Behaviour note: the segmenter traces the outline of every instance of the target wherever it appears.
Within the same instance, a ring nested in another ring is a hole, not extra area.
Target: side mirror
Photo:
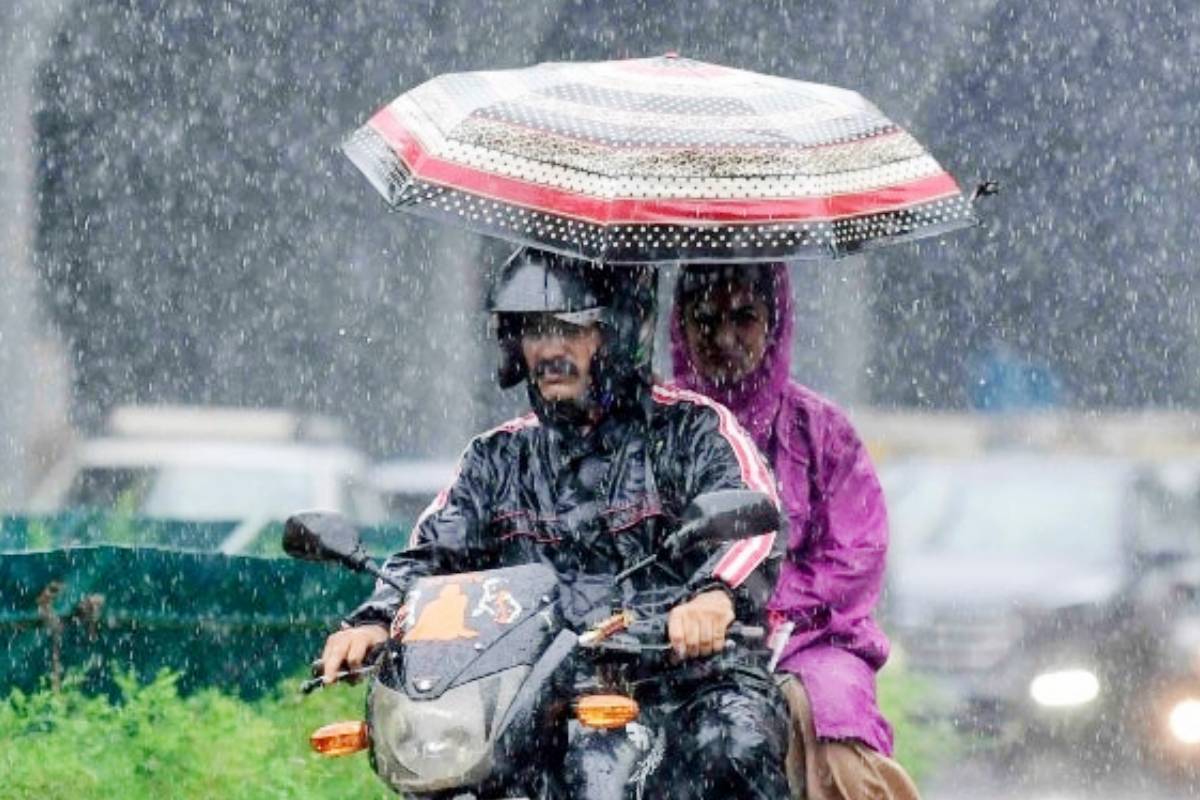
[[[782,526],[780,512],[770,498],[763,493],[750,490],[724,490],[698,495],[683,511],[683,526],[667,540],[668,547],[678,553],[687,551],[704,544],[714,544],[738,540],[779,530]]]
[[[289,557],[308,561],[339,562],[355,570],[364,570],[370,558],[363,547],[356,527],[343,515],[335,512],[310,511],[293,515],[286,520],[282,540],[282,547]]]

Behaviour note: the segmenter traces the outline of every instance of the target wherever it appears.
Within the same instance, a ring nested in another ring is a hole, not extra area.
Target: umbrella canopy
[[[526,69],[445,74],[406,92],[378,112],[346,141],[345,152],[394,209],[408,210],[502,238],[614,264],[671,261],[757,261],[767,259],[834,258],[884,243],[936,234],[974,222],[971,205],[955,181],[911,136],[853,91],[738,70],[668,55],[656,58],[586,63],[545,63]]]

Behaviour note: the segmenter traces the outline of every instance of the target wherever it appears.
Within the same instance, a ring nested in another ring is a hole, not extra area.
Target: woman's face
[[[686,342],[693,362],[702,376],[717,385],[729,386],[747,377],[760,365],[767,347],[770,328],[769,309],[765,301],[755,295],[750,286],[730,281],[720,281],[706,290],[697,292],[686,302],[683,311],[683,325]]]

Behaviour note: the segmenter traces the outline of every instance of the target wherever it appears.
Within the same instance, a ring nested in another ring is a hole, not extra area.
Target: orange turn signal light
[[[619,695],[588,695],[579,698],[576,704],[576,717],[581,724],[589,727],[601,729],[612,729],[619,728],[637,719],[640,711],[638,703],[630,697]]]
[[[368,748],[368,729],[365,721],[342,721],[326,725],[313,732],[310,737],[310,744],[313,750],[325,756],[340,756],[354,753]]]

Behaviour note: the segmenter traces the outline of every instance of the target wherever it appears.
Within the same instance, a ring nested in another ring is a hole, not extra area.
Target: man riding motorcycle
[[[661,548],[665,538],[680,526],[680,513],[697,494],[726,489],[755,489],[775,496],[773,478],[754,446],[728,410],[692,392],[653,386],[650,367],[654,325],[654,274],[650,269],[610,268],[533,249],[521,249],[506,262],[489,296],[489,307],[502,354],[497,377],[505,389],[525,380],[533,412],[476,437],[465,450],[455,482],[435,499],[416,524],[408,548],[390,558],[383,568],[403,586],[420,577],[535,562],[550,564],[565,583],[585,595],[590,579],[611,578]],[[673,584],[686,586],[688,599],[671,607],[666,628],[679,663],[662,670],[658,697],[671,698],[671,728],[665,756],[643,780],[644,796],[687,798],[780,798],[789,793],[783,765],[788,743],[788,711],[766,669],[766,655],[742,648],[724,649],[726,631],[734,619],[761,623],[774,581],[783,537],[770,534],[727,543],[677,568],[645,570],[631,580],[640,591]],[[403,603],[401,593],[382,583],[327,641],[322,658],[327,682],[343,667],[358,668],[371,647],[385,641]],[[622,798],[627,780],[602,731],[578,732],[547,770],[557,772],[574,797]]]

